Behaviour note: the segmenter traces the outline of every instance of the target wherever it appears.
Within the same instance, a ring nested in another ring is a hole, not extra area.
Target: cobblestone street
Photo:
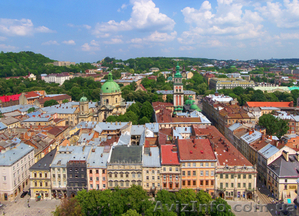
[[[51,212],[55,210],[56,206],[60,204],[60,200],[56,200],[56,199],[46,201],[44,200],[41,201],[29,200],[30,209],[28,206],[28,199],[31,198],[27,195],[23,198],[18,198],[16,203],[14,202],[4,202],[2,203],[6,205],[0,209],[0,215],[4,215],[3,212],[8,216],[36,216],[40,215],[45,216],[51,216],[52,214]]]

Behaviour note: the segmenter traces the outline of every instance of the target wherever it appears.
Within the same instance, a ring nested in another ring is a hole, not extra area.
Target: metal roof
[[[26,155],[32,151],[34,151],[34,147],[27,145],[23,143],[20,143],[11,149],[4,152],[0,152],[0,165],[3,166],[9,166],[13,164]]]
[[[33,107],[36,109],[39,109],[39,107],[34,105],[16,105],[12,106],[0,108],[0,112],[3,113],[14,112],[12,111],[18,110],[22,112],[27,112],[27,110]]]
[[[236,123],[227,128],[232,131],[233,131],[240,127],[241,126],[243,125],[240,123]]]
[[[145,151],[143,155],[143,166],[146,167],[161,167],[160,152],[158,147],[151,147],[149,148],[145,148]],[[146,150],[149,150],[147,153]]]
[[[142,146],[114,146],[112,150],[110,161],[110,163],[142,163]]]
[[[250,136],[249,133],[249,132],[242,136],[241,139],[243,140],[248,144],[249,144],[261,138],[262,137],[262,133],[258,131],[254,131]]]
[[[8,127],[6,125],[1,122],[0,123],[0,131],[6,129]]]
[[[107,166],[107,162],[109,155],[110,150],[108,153],[104,152],[105,148],[105,147],[100,146],[102,147],[93,147],[91,151],[87,160],[87,168],[106,168]]]
[[[145,126],[147,128],[155,133],[158,133],[159,131],[159,123],[146,123]]]
[[[261,155],[267,159],[279,151],[279,149],[277,147],[270,144],[267,145],[258,151]]]
[[[145,130],[145,126],[143,125],[132,125],[131,130],[131,135],[142,135],[142,132],[143,134]]]
[[[29,170],[48,170],[50,169],[50,165],[52,162],[55,156],[56,152],[56,148],[54,149],[50,152],[46,154],[43,158],[38,161],[32,166],[31,166]]]

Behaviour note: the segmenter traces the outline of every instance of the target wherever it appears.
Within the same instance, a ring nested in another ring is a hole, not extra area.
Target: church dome
[[[84,96],[80,98],[80,102],[87,102],[88,101],[87,97]]]
[[[113,82],[112,75],[110,72],[108,75],[108,80],[102,85],[101,90],[102,93],[112,93],[119,92],[121,91],[119,86],[114,80]]]

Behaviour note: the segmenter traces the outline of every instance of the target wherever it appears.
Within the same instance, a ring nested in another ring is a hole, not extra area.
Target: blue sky
[[[94,62],[107,56],[124,59],[138,57],[157,56],[200,57],[222,59],[267,59],[272,57],[277,58],[299,58],[299,0],[183,0],[126,0],[122,1],[116,0],[41,0],[12,0],[6,1],[2,0],[0,4],[0,50],[5,52],[10,51],[15,52],[25,50],[37,52],[56,60],[82,62]]]

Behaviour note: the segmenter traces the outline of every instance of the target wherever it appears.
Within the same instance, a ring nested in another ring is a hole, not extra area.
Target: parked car
[[[23,192],[20,197],[23,198],[27,195],[28,191],[23,191]]]

